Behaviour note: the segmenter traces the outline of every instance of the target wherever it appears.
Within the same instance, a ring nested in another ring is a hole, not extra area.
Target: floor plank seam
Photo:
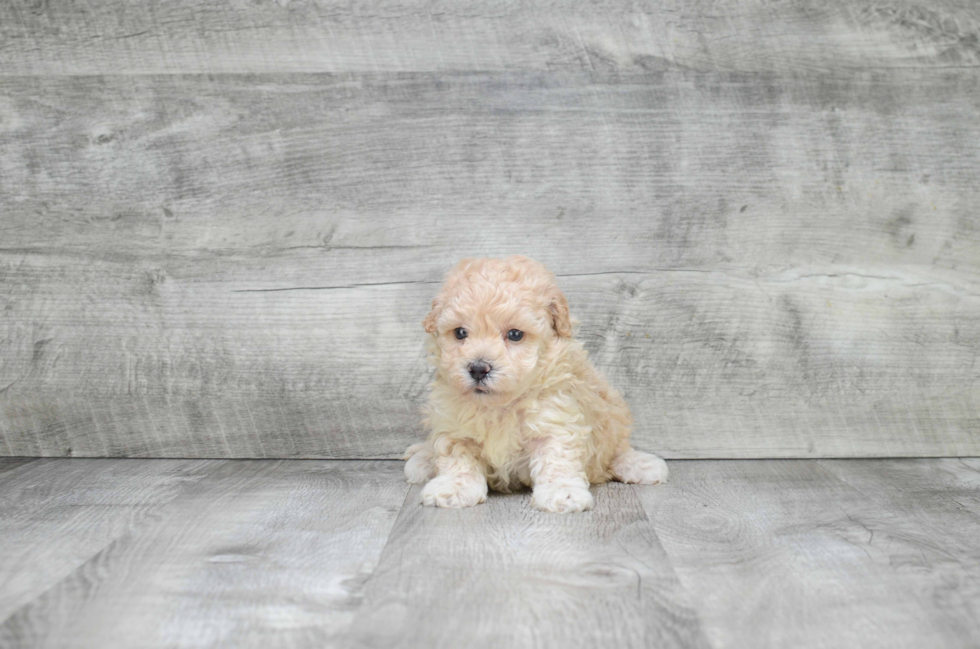
[[[656,527],[656,522],[647,509],[638,491],[639,485],[629,484],[630,490],[644,514],[650,529],[668,561],[670,568],[681,589],[681,594],[688,603],[691,611],[694,615],[696,624],[703,642],[710,649],[717,649],[706,631],[707,627],[701,612],[697,606],[695,591],[691,587],[676,568],[676,559],[671,554],[666,544],[664,544]],[[664,485],[657,485],[652,488],[659,488]]]
[[[377,560],[373,568],[369,577],[361,583],[359,588],[361,597],[368,589],[368,587],[374,580],[378,565],[381,565],[388,549],[392,534],[397,527],[398,522],[406,508],[412,495],[414,485],[406,482],[408,489],[396,517],[388,531],[385,542],[377,556]],[[363,596],[361,603],[363,605]],[[358,609],[361,609],[359,604]]]

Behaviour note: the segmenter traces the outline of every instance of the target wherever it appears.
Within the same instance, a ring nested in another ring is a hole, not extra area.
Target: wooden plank
[[[978,240],[970,209],[979,194],[974,182],[979,163],[980,73],[903,70],[778,78],[675,72],[628,77],[572,74],[203,76],[0,79],[3,249],[14,268],[28,254],[55,253],[143,266],[146,288],[160,290],[167,279],[150,271],[209,258],[219,279],[237,278],[250,263],[245,289],[437,280],[459,254],[525,250],[560,273],[696,268],[775,269],[814,265],[860,268],[921,266],[978,280]]]
[[[980,552],[951,542],[944,527],[929,525],[909,514],[915,508],[913,491],[899,492],[890,484],[877,482],[877,460],[848,462],[856,476],[867,470],[867,479],[892,496],[890,502],[875,502],[816,463],[806,461],[674,462],[669,486],[637,490],[684,587],[690,591],[713,647],[917,647],[921,646],[972,647],[980,641],[976,620],[980,614]],[[936,466],[909,460],[903,473],[912,489],[932,490],[929,478],[918,483],[918,475],[928,475]],[[959,518],[956,534],[977,536],[977,519]]]
[[[395,75],[0,79],[3,240],[0,262],[4,316],[0,323],[0,455],[262,457],[396,457],[419,433],[417,413],[428,377],[419,322],[444,270],[460,256],[525,252],[557,271],[597,363],[628,396],[638,416],[637,446],[673,457],[979,455],[980,387],[973,379],[980,346],[980,234],[973,217],[980,157],[980,76],[967,72],[924,72],[914,69],[766,79],[747,75],[670,72],[627,77],[604,74]]]
[[[427,0],[364,4],[330,0],[266,3],[213,3],[202,0],[133,3],[115,0],[95,2],[4,3],[0,9],[0,70],[5,74],[95,74],[196,72],[310,72],[525,69],[642,71],[675,68],[760,72],[903,67],[940,68],[977,66],[980,61],[976,41],[980,20],[972,3],[937,0],[927,6],[907,0],[879,3],[868,0],[829,3],[810,0],[777,3],[727,0],[705,4],[679,0],[627,2],[621,0],[554,2],[464,0],[451,3]]]
[[[945,552],[954,556],[973,569],[963,574],[960,584],[972,583],[975,595],[980,598],[980,548],[976,542],[980,531],[980,461],[976,458],[947,458],[942,459],[859,461],[835,460],[821,461],[820,465],[849,486],[861,492],[884,509],[915,521],[922,529],[940,530]]]
[[[444,510],[420,506],[419,486],[413,489],[392,531],[380,563],[366,587],[365,600],[343,645],[362,647],[490,647],[513,646],[558,647],[707,647],[691,608],[635,495],[627,485],[611,484],[595,487],[596,510],[568,516],[544,514],[531,508],[529,494],[491,495],[485,505],[463,510]]]
[[[0,644],[6,647],[62,646],[89,647],[266,647],[333,646],[336,634],[345,630],[359,604],[361,586],[374,567],[407,490],[398,462],[279,462],[225,462],[158,514],[154,525],[118,538],[63,580],[9,616],[0,627]]]
[[[563,278],[574,312],[584,319],[580,333],[599,368],[624,392],[636,415],[635,445],[671,457],[950,455],[978,453],[976,387],[971,381],[980,335],[980,301],[900,281],[818,276],[781,281],[708,273],[658,273]],[[234,293],[208,281],[205,266],[200,277],[174,280],[136,321],[124,321],[132,283],[107,276],[93,284],[108,292],[118,286],[121,299],[81,304],[52,282],[66,312],[42,316],[58,365],[24,355],[23,379],[0,398],[7,446],[17,455],[261,457],[398,457],[410,441],[421,436],[418,411],[429,375],[419,323],[435,286],[381,286],[337,290]],[[158,316],[173,322],[168,329],[147,328]],[[126,353],[104,353],[130,344]],[[51,304],[34,293],[35,305]],[[29,321],[19,330],[30,335]]]
[[[117,539],[152,524],[160,509],[202,478],[215,463],[198,461],[148,461],[70,460],[58,459],[35,461],[0,472],[0,621],[4,619],[72,573]]]
[[[30,458],[18,457],[16,458],[0,458],[0,473],[4,473],[18,468],[26,464],[36,461],[36,458]]]

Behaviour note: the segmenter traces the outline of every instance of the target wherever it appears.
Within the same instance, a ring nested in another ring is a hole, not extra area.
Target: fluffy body
[[[485,501],[488,487],[503,492],[532,486],[532,505],[548,512],[574,512],[593,508],[589,485],[616,479],[626,482],[654,484],[667,480],[667,467],[662,458],[633,450],[628,443],[633,419],[624,400],[593,367],[582,344],[572,337],[572,325],[566,301],[552,274],[540,264],[524,257],[464,260],[451,271],[423,324],[430,335],[430,359],[436,370],[424,411],[430,438],[407,449],[405,473],[410,483],[427,483],[422,492],[423,504],[445,507],[469,507]],[[485,363],[492,370],[479,380],[471,372],[474,363]],[[507,338],[510,330],[522,332],[520,341]]]

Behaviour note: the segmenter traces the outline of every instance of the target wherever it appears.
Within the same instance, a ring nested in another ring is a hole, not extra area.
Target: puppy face
[[[571,327],[566,299],[558,288],[553,275],[540,264],[524,257],[509,257],[505,259],[462,260],[447,276],[446,281],[423,324],[426,330],[435,337],[439,376],[465,397],[488,403],[507,401],[523,393],[534,380],[541,359],[551,344],[571,336]]]

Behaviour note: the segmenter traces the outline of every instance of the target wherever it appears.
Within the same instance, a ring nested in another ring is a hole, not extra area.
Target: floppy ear
[[[424,328],[427,333],[435,333],[437,321],[442,310],[442,305],[439,297],[432,300],[432,306],[431,310],[422,322]]]
[[[553,328],[558,336],[564,338],[571,338],[572,334],[572,327],[567,299],[558,287],[554,287],[548,309],[551,316]]]

